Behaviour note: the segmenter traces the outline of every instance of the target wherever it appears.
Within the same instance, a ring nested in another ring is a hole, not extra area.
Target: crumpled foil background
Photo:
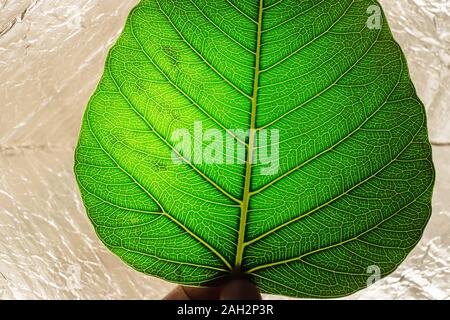
[[[84,212],[72,171],[73,152],[84,108],[102,72],[106,53],[117,37],[130,10],[138,0],[0,0],[0,299],[160,299],[172,288],[172,284],[133,271],[105,249],[96,236]],[[383,5],[395,36],[402,46],[407,56],[413,80],[428,112],[430,133],[434,146],[434,157],[437,173],[433,216],[419,245],[395,273],[349,298],[360,299],[450,299],[450,79],[450,0],[382,0]]]

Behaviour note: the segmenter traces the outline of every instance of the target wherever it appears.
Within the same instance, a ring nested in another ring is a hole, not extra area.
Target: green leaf
[[[108,55],[104,74],[86,109],[76,154],[75,171],[85,206],[98,235],[108,248],[136,270],[184,285],[209,286],[233,275],[246,276],[264,292],[297,297],[335,297],[347,295],[366,287],[379,269],[382,277],[394,271],[420,239],[430,215],[434,172],[427,132],[425,111],[410,80],[404,55],[394,39],[377,2],[369,0],[213,0],[143,0],[130,14],[123,33]],[[234,129],[253,129],[247,137]],[[180,146],[180,135],[193,143]],[[263,151],[272,156],[272,162],[264,162]],[[210,132],[215,139],[202,137],[199,133]]]

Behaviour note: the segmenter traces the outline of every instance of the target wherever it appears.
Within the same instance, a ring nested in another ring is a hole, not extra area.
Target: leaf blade
[[[142,272],[187,285],[207,285],[237,272],[247,274],[264,292],[301,297],[332,297],[346,295],[363,288],[367,284],[369,262],[381,265],[383,277],[393,271],[420,238],[429,216],[434,173],[423,105],[418,99],[408,74],[406,62],[385,21],[379,30],[367,30],[365,8],[378,2],[369,0],[321,1],[245,1],[237,3],[231,0],[203,1],[143,0],[131,13],[123,33],[109,54],[102,79],[87,108],[75,157],[75,173],[88,214],[101,240],[128,264]],[[192,133],[199,121],[203,130],[217,130],[245,148],[246,163],[228,164],[209,164],[186,157],[177,151],[172,133],[181,127]],[[276,177],[262,174],[263,165],[251,161],[258,134],[267,129],[280,131],[280,169]],[[233,132],[234,128],[252,129],[248,138],[241,139]],[[182,165],[173,164],[171,151],[184,161]],[[235,26],[226,17],[234,17]]]

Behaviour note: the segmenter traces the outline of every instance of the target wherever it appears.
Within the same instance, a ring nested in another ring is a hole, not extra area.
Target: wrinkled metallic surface
[[[160,299],[173,285],[135,272],[106,250],[97,238],[84,212],[72,172],[73,152],[84,108],[101,74],[106,53],[118,35],[129,11],[139,1],[135,0],[0,0],[0,299]],[[450,0],[382,0],[395,36],[407,55],[411,73],[419,94],[427,107],[431,139],[435,143],[434,157],[438,173],[433,206],[433,215],[420,244],[394,274],[351,297],[375,299],[392,298],[449,299],[450,295],[450,107]]]

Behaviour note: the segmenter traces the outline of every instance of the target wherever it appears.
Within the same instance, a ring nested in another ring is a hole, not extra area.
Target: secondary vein
[[[146,50],[144,46],[134,32],[134,28],[132,22],[130,25],[131,29],[131,33],[136,42],[139,46],[144,54],[152,65],[156,68],[161,75],[166,78],[170,85],[191,102],[193,106],[194,106],[202,112],[215,123],[224,130],[228,134],[241,144],[246,145],[245,141],[243,141],[236,136],[233,132],[228,129],[220,122],[202,107],[189,95],[176,84],[161,68],[153,59]]]
[[[214,248],[208,243],[193,232],[182,223],[168,213],[162,205],[147,189],[143,187],[139,181],[138,181],[118,163],[118,162],[103,146],[97,137],[95,133],[90,124],[89,115],[85,118],[86,119],[88,127],[94,139],[103,152],[113,161],[117,168],[127,175],[141,190],[148,195],[151,200],[158,206],[162,213],[161,215],[166,217],[181,228],[188,234],[208,249],[214,254],[224,263],[227,268],[232,269],[230,263]],[[89,114],[89,108],[88,106],[87,113]]]
[[[186,44],[204,63],[216,74],[221,78],[229,85],[234,89],[245,97],[251,100],[251,97],[241,89],[223,74],[206,59],[186,38],[183,34],[174,23],[169,16],[163,9],[159,3],[159,1],[157,1],[160,10],[175,31]],[[204,13],[200,11],[202,14]],[[193,3],[197,7],[197,6]]]

